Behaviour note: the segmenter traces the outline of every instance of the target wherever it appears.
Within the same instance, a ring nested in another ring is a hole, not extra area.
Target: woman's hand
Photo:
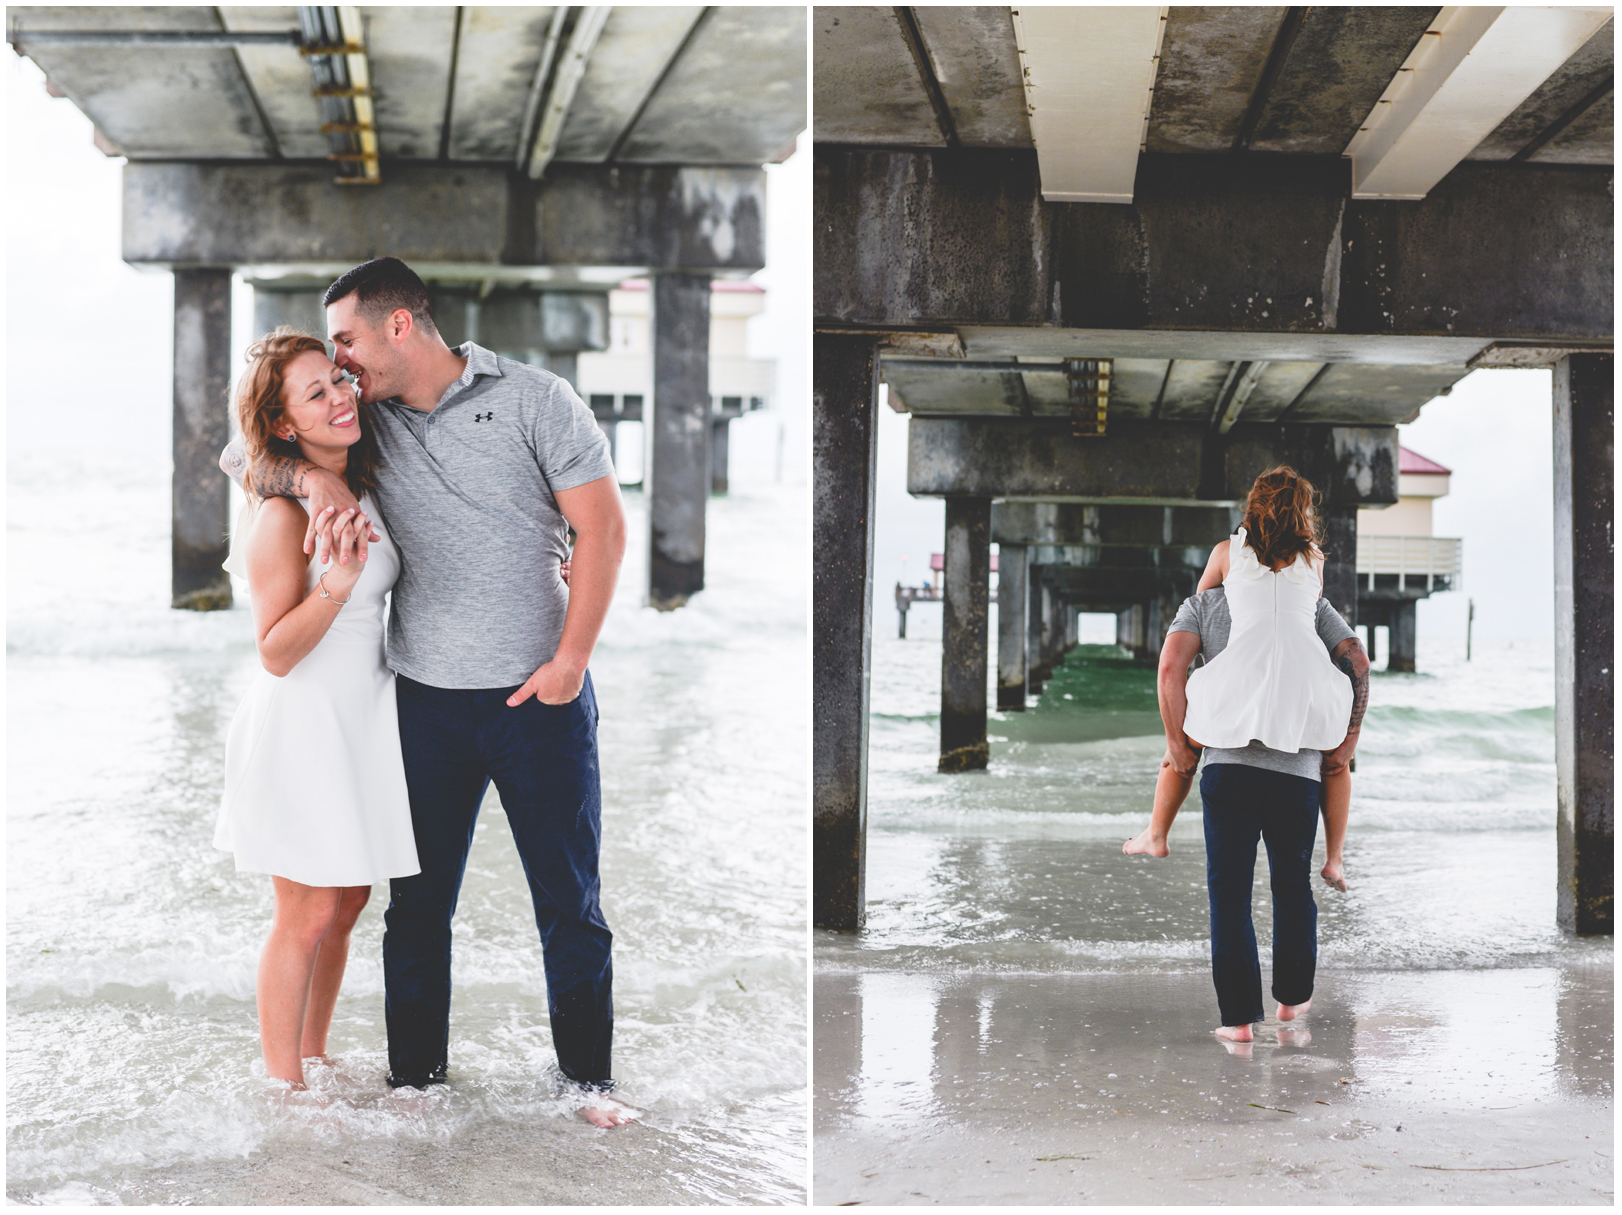
[[[567,587],[569,583],[570,571],[570,561],[566,559],[560,563],[559,571],[561,579]]]
[[[337,513],[332,520],[330,530],[334,560],[326,566],[322,575],[322,584],[330,595],[336,599],[347,600],[365,568],[364,557],[356,551],[357,545],[363,544],[365,535],[370,529],[370,524],[365,515],[355,507]]]
[[[346,545],[340,544],[336,527],[345,511],[359,512],[359,504],[343,478],[326,470],[311,468],[305,475],[304,484],[308,492],[309,522],[304,541],[304,552],[316,555],[319,563],[325,564],[331,555],[338,555],[341,564],[358,552],[360,561],[366,561],[368,542],[379,538],[364,515],[367,526],[351,533]]]

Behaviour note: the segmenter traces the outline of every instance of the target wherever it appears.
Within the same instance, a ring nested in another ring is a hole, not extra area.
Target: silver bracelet
[[[338,600],[327,591],[324,585],[325,572],[318,579],[318,584],[319,594],[321,598],[326,599],[336,604],[341,607],[347,604],[353,597],[353,593],[351,593],[350,599]]]

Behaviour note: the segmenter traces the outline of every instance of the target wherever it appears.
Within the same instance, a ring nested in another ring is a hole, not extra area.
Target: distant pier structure
[[[1418,601],[1434,593],[1462,589],[1462,540],[1432,536],[1432,503],[1449,492],[1451,470],[1407,448],[1399,447],[1398,502],[1382,510],[1359,510],[1356,554],[1358,622],[1366,631],[1369,660],[1375,660],[1376,626],[1387,626],[1388,670],[1414,672],[1416,661],[1416,618]]]
[[[768,408],[775,389],[775,361],[748,357],[747,322],[765,310],[765,290],[752,282],[718,280],[712,283],[709,310],[709,362],[710,418],[709,471],[711,493],[725,495],[729,489],[729,424],[747,413]],[[645,403],[652,395],[650,355],[652,349],[650,284],[645,278],[624,281],[608,294],[609,344],[579,355],[576,388],[590,406],[616,454],[619,423],[645,421]]]
[[[909,422],[908,491],[945,499],[944,639],[939,768],[963,772],[987,765],[988,545],[1000,544],[998,704],[1013,711],[1068,639],[1076,610],[1115,611],[1126,645],[1149,654],[1258,472],[1291,463],[1323,490],[1327,597],[1352,624],[1359,623],[1359,511],[1400,505],[1402,474],[1396,429],[1476,367],[1554,367],[1560,924],[1582,933],[1612,930],[1612,97],[1611,8],[1190,7],[814,8],[814,916],[820,926],[851,931],[863,924],[875,420],[881,382]]]
[[[134,266],[172,271],[175,280],[173,601],[176,607],[228,607],[226,484],[215,463],[229,436],[225,395],[237,353],[230,348],[232,274],[254,284],[256,327],[286,322],[324,335],[320,294],[339,273],[374,256],[397,255],[424,276],[446,342],[469,340],[576,380],[581,354],[608,349],[610,289],[631,277],[651,282],[648,598],[658,608],[678,607],[704,585],[705,505],[711,486],[710,300],[715,279],[742,279],[764,266],[765,163],[787,158],[806,123],[804,11],[779,7],[27,7],[8,8],[8,40],[95,124],[98,148],[124,157],[123,258]]]

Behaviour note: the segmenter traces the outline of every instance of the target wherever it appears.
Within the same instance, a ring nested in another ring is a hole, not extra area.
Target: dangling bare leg
[[[1344,893],[1348,888],[1343,872],[1343,849],[1349,814],[1351,776],[1348,766],[1335,774],[1323,776],[1322,807],[1326,846],[1326,863],[1320,873],[1327,884]]]
[[[1171,763],[1169,750],[1162,760],[1157,781],[1150,825],[1141,833],[1124,844],[1123,853],[1131,855],[1139,854],[1163,859],[1170,853],[1167,839],[1170,827],[1192,788],[1193,776],[1182,776]]]

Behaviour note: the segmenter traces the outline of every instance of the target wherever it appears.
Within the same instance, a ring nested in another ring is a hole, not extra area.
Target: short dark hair
[[[374,324],[397,309],[404,308],[410,312],[415,323],[434,333],[438,332],[431,311],[429,294],[423,281],[408,265],[395,257],[381,257],[362,264],[345,273],[328,288],[323,298],[323,308],[353,294],[357,296],[357,310]]]

